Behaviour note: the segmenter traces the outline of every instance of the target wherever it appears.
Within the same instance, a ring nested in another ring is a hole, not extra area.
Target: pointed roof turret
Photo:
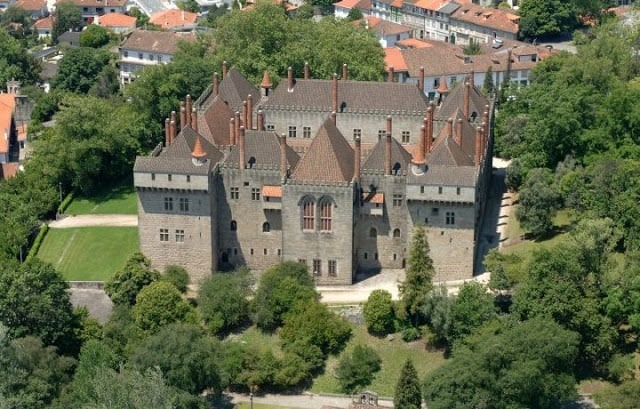
[[[195,139],[194,147],[193,148],[192,153],[191,153],[193,157],[197,159],[201,159],[205,157],[207,154],[202,145],[200,135],[197,135]]]
[[[265,69],[263,76],[260,86],[262,88],[272,88],[273,86],[269,73]]]
[[[446,94],[450,91],[449,90],[447,86],[446,78],[445,76],[441,76],[437,90],[438,93],[441,94]]]

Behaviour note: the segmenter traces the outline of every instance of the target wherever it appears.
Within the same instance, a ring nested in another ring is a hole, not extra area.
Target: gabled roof
[[[374,17],[365,17],[366,22],[368,23],[369,29],[373,31],[377,34],[381,36],[396,35],[403,33],[413,32],[413,28],[386,20],[381,19]]]
[[[318,131],[311,144],[292,174],[291,179],[304,182],[308,181],[336,183],[337,182],[351,182],[354,172],[354,151],[334,124],[331,118],[328,118]]]
[[[350,9],[354,8],[361,0],[343,0],[333,3],[334,7],[339,7],[343,8]]]
[[[388,113],[393,111],[398,112],[424,112],[428,105],[427,97],[413,84],[390,82],[380,82],[341,80],[338,83],[338,102],[341,112],[375,112]],[[304,110],[303,109],[327,112],[332,112],[332,80],[302,79],[297,79],[290,93],[287,82],[282,80],[267,102],[263,104],[265,111],[270,107],[278,109]]]
[[[260,97],[259,91],[241,74],[237,68],[233,67],[228,72],[225,78],[219,83],[219,95],[231,108],[234,112],[237,111],[242,112],[243,103],[250,93],[256,102]]]
[[[160,26],[163,29],[168,30],[174,28],[195,25],[197,17],[196,13],[189,12],[177,9],[168,9],[166,10],[158,11],[150,16],[150,23]]]
[[[104,27],[135,27],[136,23],[136,18],[119,13],[108,13],[99,17],[97,24]]]
[[[47,8],[47,5],[46,0],[18,0],[15,5],[17,7],[27,11],[36,11]]]
[[[177,50],[178,41],[191,41],[195,40],[195,36],[191,33],[181,33],[157,31],[136,30],[121,44],[120,48],[123,49],[168,54],[174,54]]]
[[[53,27],[53,18],[50,16],[38,20],[34,23],[34,27],[37,29],[52,29]]]
[[[473,24],[480,26],[511,33],[517,34],[519,29],[518,23],[519,17],[513,13],[497,8],[487,8],[471,3],[469,3],[461,6],[451,14],[451,19]]]
[[[219,97],[214,99],[212,104],[206,108],[205,112],[198,115],[198,131],[208,140],[212,143],[218,146],[230,145],[229,122],[234,115],[232,109]]]
[[[407,179],[409,184],[437,185],[473,187],[476,185],[477,171],[475,167],[471,166],[449,167],[451,166],[430,165],[428,164],[425,172],[420,175],[416,175],[412,172],[408,172],[408,176]]]
[[[384,48],[385,58],[385,64],[388,72],[389,67],[393,67],[395,72],[402,71],[407,71],[408,69],[403,57],[402,53],[400,49],[391,47],[386,47],[388,48]]]
[[[5,132],[8,136],[12,130],[12,120],[15,107],[15,94],[0,93],[0,153],[6,153],[9,149],[9,143],[8,138],[5,137]]]
[[[435,118],[439,120],[446,120],[455,116],[456,110],[463,106],[464,94],[464,81],[459,81],[450,91],[444,102],[442,104],[436,111]],[[485,106],[489,104],[489,102],[481,93],[477,87],[471,87],[469,105],[469,111],[472,116],[475,111],[477,118],[481,119],[485,110]]]
[[[468,155],[464,153],[460,146],[454,140],[453,136],[449,136],[443,135],[444,127],[432,151],[427,158],[427,166],[437,165],[452,168],[460,166],[473,166],[474,164],[472,159]]]
[[[383,174],[385,169],[384,163],[385,157],[385,150],[386,138],[381,138],[370,153],[362,167],[362,172],[366,173]],[[411,160],[411,154],[394,138],[392,138],[391,151],[391,162],[392,170],[396,163],[400,164],[399,173],[405,173]]]
[[[245,159],[247,163],[252,162],[251,167],[255,169],[269,169],[276,170],[280,168],[280,143],[277,134],[272,131],[267,131],[247,130],[245,133]],[[239,164],[239,145],[233,146],[229,155],[222,165],[226,167],[238,168]],[[291,169],[295,167],[299,160],[298,154],[288,145],[286,151],[287,163]]]
[[[161,155],[174,158],[191,158],[198,138],[198,133],[189,126],[182,129],[176,138],[165,150]],[[215,164],[223,158],[222,152],[212,144],[204,138],[200,138],[201,147],[206,154],[205,156]]]

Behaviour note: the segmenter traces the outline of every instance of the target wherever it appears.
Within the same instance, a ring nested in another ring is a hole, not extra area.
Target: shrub
[[[47,223],[43,224],[39,231],[27,256],[26,261],[30,261],[32,258],[36,256],[49,228]]]
[[[421,334],[418,328],[412,327],[408,327],[403,330],[401,334],[401,338],[406,342],[411,342],[417,340],[421,338]]]
[[[347,393],[354,393],[359,389],[365,387],[371,383],[376,372],[380,371],[381,365],[381,359],[374,349],[365,345],[356,345],[352,353],[343,355],[336,369],[336,373],[342,390]]]
[[[181,293],[186,293],[190,279],[189,275],[185,268],[175,265],[170,265],[165,268],[164,273],[161,278],[163,280],[169,282],[175,286]]]
[[[368,298],[363,310],[368,332],[372,334],[382,336],[392,332],[394,329],[394,322],[395,318],[394,307],[391,294],[385,290],[379,289],[373,291]]]

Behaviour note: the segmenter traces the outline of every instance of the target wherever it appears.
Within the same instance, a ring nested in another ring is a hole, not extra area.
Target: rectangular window
[[[123,54],[124,58],[128,58],[128,51],[123,51]]]
[[[281,256],[281,249],[277,249],[277,256]]]
[[[298,261],[299,263],[304,265],[307,266],[307,264],[306,259],[298,259]]]
[[[189,199],[187,198],[180,198],[179,201],[179,206],[180,212],[186,213],[189,212]]]
[[[252,188],[251,191],[251,197],[253,201],[259,201],[260,199],[260,188]]]
[[[149,54],[149,60],[152,61],[154,60],[154,55],[153,54]]]
[[[269,131],[274,131],[275,129],[275,125],[271,124],[267,124],[266,126],[266,130]]]
[[[303,230],[314,230],[315,215],[314,208],[314,203],[311,201],[306,201],[303,205]]]
[[[304,126],[306,127],[303,127],[303,138],[307,139],[311,138],[311,129],[312,128]]]
[[[453,212],[446,212],[446,216],[445,221],[446,225],[455,225],[455,213]]]
[[[460,195],[461,193],[461,188],[459,187],[457,187],[456,190],[457,195]]]
[[[178,229],[176,230],[175,231],[175,238],[176,242],[184,242],[185,234],[183,229]]]
[[[264,256],[268,255],[268,251],[265,247],[263,250],[263,255],[266,255]]]
[[[328,263],[328,275],[332,277],[338,276],[337,275],[337,264],[336,260],[329,260]]]
[[[230,190],[230,198],[234,200],[240,199],[239,198],[239,188],[237,187],[231,187]]]
[[[401,139],[403,144],[406,144],[410,142],[410,131],[402,131],[401,135]]]
[[[296,126],[289,126],[288,129],[288,137],[291,138],[296,138]]]
[[[155,173],[152,173],[151,176],[151,180],[154,181],[155,181]]]
[[[141,61],[143,58],[143,53],[139,53],[138,56],[138,57]]]
[[[398,207],[402,206],[402,204],[403,196],[400,194],[394,194],[393,197],[393,207]]]
[[[169,174],[167,176],[168,181],[172,181],[172,176],[173,175]]]
[[[169,233],[168,229],[165,229],[161,228],[160,231],[160,241],[164,241],[165,242],[169,241]]]
[[[254,253],[254,249],[252,247],[250,250],[250,255],[252,255],[253,257]]]
[[[386,131],[385,129],[381,129],[379,130],[378,131],[378,140],[380,140],[386,136]]]
[[[440,186],[438,188],[438,194],[442,194],[443,192],[443,188],[444,187]]]
[[[321,275],[321,260],[319,259],[313,259],[313,274],[317,275]]]
[[[189,183],[190,183],[191,180],[190,175],[187,175],[186,178],[186,182]]]
[[[167,211],[173,211],[173,198],[171,197],[165,197],[164,200],[164,210]]]
[[[353,137],[356,138],[361,138],[362,134],[362,130],[360,129],[353,129]]]
[[[440,215],[439,214],[439,208],[432,208],[432,213],[430,213],[434,216]]]
[[[420,186],[420,193],[423,194],[424,194],[425,190],[425,187],[424,186]]]
[[[157,60],[158,62],[162,62],[162,57],[161,55],[157,55]]]

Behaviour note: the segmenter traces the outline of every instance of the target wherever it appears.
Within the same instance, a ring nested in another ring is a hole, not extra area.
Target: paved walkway
[[[102,226],[125,227],[130,226],[134,227],[138,225],[138,215],[107,214],[101,215],[84,215],[68,216],[49,223],[49,228],[71,228],[97,226]]]
[[[303,409],[320,409],[324,406],[329,406],[343,408],[347,408],[352,403],[352,399],[349,397],[324,396],[308,393],[297,395],[274,395],[268,394],[253,397],[253,402],[268,405],[275,405],[288,408]],[[250,402],[250,396],[243,394],[232,393],[227,395],[231,398],[232,403]],[[378,404],[393,408],[393,402],[380,399]]]

